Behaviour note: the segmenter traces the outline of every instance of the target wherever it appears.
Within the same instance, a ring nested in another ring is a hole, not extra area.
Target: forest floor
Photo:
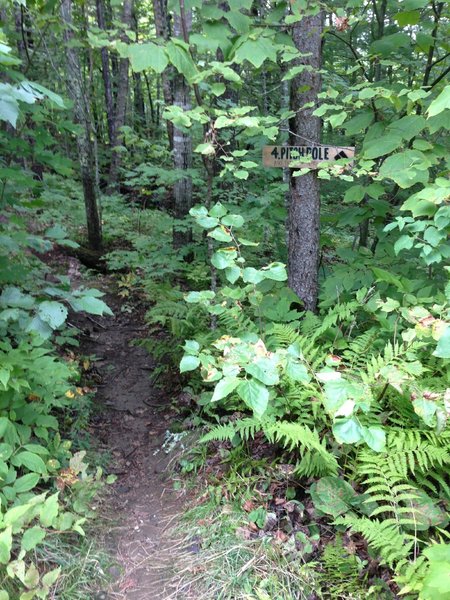
[[[136,346],[133,342],[147,336],[144,321],[145,308],[141,305],[125,303],[114,291],[114,282],[108,277],[102,277],[86,283],[105,292],[105,300],[114,313],[113,317],[73,316],[72,321],[81,330],[80,349],[82,355],[89,358],[91,366],[86,376],[96,388],[95,408],[90,425],[90,437],[95,450],[104,455],[108,473],[117,474],[117,481],[107,489],[100,511],[100,519],[105,522],[102,538],[113,563],[109,574],[113,582],[107,591],[100,593],[98,597],[110,600],[155,600],[173,597],[174,555],[184,540],[175,540],[168,532],[172,530],[182,510],[183,498],[175,492],[167,468],[179,450],[176,434],[171,434],[169,430],[176,417],[171,401],[171,390],[163,390],[150,383],[150,376],[156,364],[143,347]]]

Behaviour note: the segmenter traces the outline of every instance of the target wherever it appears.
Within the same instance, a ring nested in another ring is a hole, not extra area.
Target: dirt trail
[[[167,528],[175,522],[180,510],[180,502],[173,490],[172,482],[165,470],[171,458],[162,447],[166,439],[168,427],[174,418],[170,408],[170,394],[152,386],[149,377],[156,364],[145,349],[130,345],[133,340],[146,335],[142,311],[136,308],[131,312],[121,312],[122,300],[108,292],[104,299],[114,312],[114,317],[75,318],[75,322],[83,331],[81,346],[82,353],[93,357],[92,377],[98,381],[96,400],[103,408],[95,417],[91,426],[92,437],[96,439],[99,450],[109,455],[108,470],[117,474],[117,481],[109,490],[104,516],[112,522],[105,535],[107,546],[120,566],[113,574],[115,581],[106,598],[113,600],[152,600],[170,598],[170,579],[174,575],[163,556],[168,553]],[[107,281],[94,282],[96,287],[106,292],[109,286]]]

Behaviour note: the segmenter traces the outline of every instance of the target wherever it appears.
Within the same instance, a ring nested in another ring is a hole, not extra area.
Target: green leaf
[[[367,110],[357,115],[345,123],[345,127],[346,135],[352,136],[363,131],[369,127],[374,120],[374,116],[373,111]]]
[[[419,23],[420,17],[420,11],[415,10],[413,11],[405,11],[397,13],[394,17],[400,27],[404,27],[408,25],[415,25]]]
[[[365,194],[365,190],[364,186],[358,184],[348,188],[344,196],[344,202],[349,203],[355,203],[359,202],[364,198]]]
[[[248,39],[238,46],[234,58],[234,62],[240,64],[246,60],[247,60],[257,68],[261,67],[265,60],[270,60],[276,63],[277,53],[276,48],[272,40],[268,38],[260,36],[258,39]]]
[[[14,466],[24,466],[32,472],[41,474],[46,476],[47,472],[45,464],[41,457],[36,454],[29,451],[23,451],[14,456],[13,461]]]
[[[364,440],[370,448],[376,452],[384,452],[386,443],[386,438],[385,431],[380,427],[373,426],[369,427],[362,427],[362,435]]]
[[[349,418],[345,419],[340,419],[336,420],[333,426],[333,432],[334,436],[339,443],[343,443],[352,444],[359,442],[362,438],[362,429],[358,422],[353,418]]]
[[[232,267],[227,267],[225,270],[225,275],[228,281],[233,284],[236,282],[241,275],[241,268],[237,266],[230,266]]]
[[[345,481],[339,477],[327,476],[320,479],[310,487],[310,494],[315,508],[326,514],[337,517],[349,511],[351,507],[351,503],[356,494],[352,487]]]
[[[267,266],[262,268],[263,273],[265,278],[277,281],[286,281],[288,277],[285,265],[283,263],[275,262],[277,263],[272,263]]]
[[[16,493],[23,493],[32,490],[36,486],[40,479],[40,475],[36,473],[29,473],[21,477],[20,477],[14,482],[13,487]]]
[[[58,302],[54,301],[45,301],[40,303],[38,307],[38,314],[41,319],[49,325],[52,329],[56,329],[62,325],[65,321],[67,317],[68,313],[67,308],[62,304]]]
[[[27,529],[23,535],[21,543],[22,548],[26,551],[32,550],[45,538],[46,534],[45,530],[38,526],[34,526],[33,528]]]
[[[75,311],[79,311],[86,312],[90,314],[97,315],[101,316],[106,314],[107,315],[113,316],[111,309],[107,305],[107,304],[100,299],[90,295],[86,295],[81,297],[69,300],[72,307]]]
[[[241,169],[237,169],[239,170],[233,170],[232,172],[233,174],[237,179],[244,180],[248,179],[248,175],[249,175],[248,171]]]
[[[277,361],[266,357],[260,357],[250,364],[245,366],[245,371],[249,374],[256,378],[264,384],[269,386],[279,384],[279,377],[277,369]]]
[[[184,76],[189,83],[192,83],[198,75],[198,71],[189,52],[184,48],[170,40],[166,47],[167,56],[172,65],[176,68],[178,72]]]
[[[132,71],[139,72],[149,68],[158,73],[162,73],[168,65],[168,58],[163,47],[150,42],[149,43],[139,44],[129,44],[127,53],[131,63]]]
[[[40,510],[39,517],[40,515],[40,522],[43,527],[51,527],[54,519],[57,517],[59,510],[59,503],[58,499],[59,495],[59,491],[46,499],[43,505]]]
[[[242,275],[244,283],[250,283],[257,284],[265,279],[265,273],[256,269],[252,267],[246,267],[243,271],[243,275]]]
[[[364,143],[364,159],[373,159],[390,153],[398,148],[402,145],[402,139],[400,135],[393,133],[389,134],[389,133],[378,139],[373,139]]]
[[[12,541],[12,527],[8,526],[5,530],[0,533],[0,563],[5,565],[9,563],[11,555]]]
[[[243,401],[253,410],[255,415],[260,418],[266,412],[269,398],[269,392],[265,386],[254,379],[250,379],[241,381],[237,389],[238,394]]]
[[[200,364],[200,359],[196,356],[188,355],[184,355],[180,363],[180,373],[182,373],[195,370]]]
[[[380,169],[380,176],[390,178],[402,188],[406,189],[418,183],[427,183],[429,175],[428,170],[429,163],[423,153],[417,150],[405,150],[407,151],[397,153],[387,158],[383,163]]]
[[[446,359],[450,358],[450,325],[448,325],[439,339],[436,349],[432,354],[437,357]]]
[[[305,365],[297,361],[289,359],[287,362],[285,372],[286,376],[294,381],[308,383],[311,379],[307,369]]]
[[[237,253],[234,248],[229,249],[221,249],[217,251],[213,254],[211,258],[211,262],[217,269],[222,270],[228,267],[234,266],[234,262],[237,257]]]
[[[408,235],[401,235],[397,240],[394,245],[394,251],[397,256],[401,250],[406,249],[410,250],[413,246],[414,240],[415,239]]]
[[[230,243],[232,241],[232,237],[231,236],[226,230],[224,227],[217,227],[217,228],[209,232],[207,235],[218,241]]]
[[[427,399],[423,397],[419,397],[412,402],[415,413],[419,415],[427,425],[431,427],[434,421],[434,416],[437,410],[437,406],[435,402],[431,400]]]
[[[0,460],[2,461],[6,461],[11,455],[13,451],[13,447],[10,444],[6,443],[0,443]]]
[[[435,100],[429,105],[427,112],[429,117],[435,116],[440,113],[446,109],[450,108],[450,85],[447,85]]]
[[[212,217],[219,218],[219,219],[227,214],[227,209],[219,202],[217,202],[209,211],[209,215]]]
[[[229,214],[221,219],[221,223],[226,226],[229,227],[234,227],[239,228],[243,226],[245,222],[244,218],[240,215],[234,214]]]
[[[45,586],[50,587],[56,582],[59,576],[61,571],[61,567],[58,567],[46,573],[42,578],[42,582]]]
[[[237,387],[242,380],[241,380],[236,377],[224,377],[218,382],[216,386],[212,397],[210,402],[215,402],[220,400],[224,398],[233,392]]]

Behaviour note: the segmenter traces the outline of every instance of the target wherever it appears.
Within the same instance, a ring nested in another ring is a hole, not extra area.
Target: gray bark
[[[73,38],[72,25],[72,5],[71,0],[61,0],[61,17],[65,26],[63,36],[66,48],[65,49],[67,68],[67,88],[68,94],[73,103],[74,119],[81,127],[77,137],[77,144],[86,213],[88,238],[89,247],[94,250],[100,250],[102,242],[101,222],[99,214],[96,191],[93,147],[91,137],[91,129],[89,104],[85,95],[79,58],[76,48],[70,44]]]
[[[107,117],[109,143],[111,145],[114,139],[114,107],[112,87],[111,74],[109,60],[109,53],[107,48],[101,48],[101,52],[102,74],[104,86],[105,101]],[[99,28],[103,30],[107,29],[106,24],[104,0],[96,0],[97,20]]]
[[[112,152],[109,175],[108,190],[111,194],[116,187],[121,159],[121,154],[114,149],[122,143],[122,135],[120,130],[125,123],[129,84],[129,60],[126,58],[121,58],[119,62],[117,80],[117,90],[114,119],[113,140],[111,147]],[[131,29],[132,22],[132,0],[124,0],[122,18],[122,22],[126,29]],[[124,30],[121,36],[122,41],[127,42],[128,38]]]
[[[320,243],[320,195],[319,182],[315,170],[300,177],[290,177],[289,235],[288,264],[289,285],[303,302],[306,309],[315,311],[317,306],[318,288],[318,276]],[[297,59],[297,64],[307,64],[313,67],[312,71],[305,71],[293,79],[291,86],[291,109],[296,111],[296,116],[290,120],[291,145],[320,143],[321,122],[319,118],[312,115],[317,105],[317,96],[321,87],[321,52],[323,25],[323,12],[316,15],[305,17],[293,26],[293,40],[300,53],[309,53],[309,56]],[[314,103],[311,108],[302,109],[303,104]]]
[[[173,158],[174,168],[178,170],[186,170],[192,168],[192,139],[190,135],[175,127],[173,129]],[[174,185],[174,214],[175,218],[180,219],[184,218],[189,212],[192,205],[192,179],[189,175],[178,179]],[[173,79],[173,103],[186,111],[191,109],[190,88],[183,75],[176,73]],[[173,243],[176,248],[183,246],[191,240],[191,231],[178,231],[174,228]],[[174,15],[174,36],[183,38],[183,31],[181,19],[178,15]],[[189,33],[192,23],[192,13],[186,10],[185,17],[185,29]]]
[[[153,0],[154,20],[155,22],[156,36],[167,42],[170,34],[167,7],[167,0]],[[172,87],[170,79],[171,69],[169,68],[164,71],[161,75],[161,82],[164,101],[166,106],[171,106],[173,103],[173,98]],[[169,149],[173,150],[173,139],[174,131],[173,124],[168,120],[166,120],[167,132],[169,145]]]

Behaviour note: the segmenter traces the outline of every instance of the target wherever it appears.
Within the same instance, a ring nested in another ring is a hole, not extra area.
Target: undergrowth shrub
[[[241,251],[249,243],[240,233],[245,221],[240,215],[231,214],[219,203],[210,210],[196,206],[191,213],[210,238],[228,245],[210,252],[212,289],[186,293],[187,308],[198,305],[209,317],[185,343],[180,366],[181,373],[191,373],[190,388],[207,418],[218,421],[202,438],[202,442],[227,441],[236,445],[263,433],[267,443],[280,446],[293,464],[295,475],[306,482],[310,477],[319,478],[309,490],[319,516],[333,520],[336,527],[363,535],[379,563],[392,569],[404,593],[426,598],[431,579],[424,574],[434,571],[423,558],[439,543],[446,549],[449,491],[446,475],[450,458],[448,419],[448,389],[449,288],[429,287],[427,297],[416,292],[420,284],[407,288],[407,281],[373,266],[367,284],[332,306],[325,302],[320,314],[302,313],[298,298],[285,287],[286,271],[280,262],[261,268],[247,265]],[[438,560],[448,565],[448,558],[443,549]]]
[[[62,571],[56,560],[38,566],[33,555],[50,535],[84,534],[83,523],[93,514],[90,504],[100,485],[101,470],[91,474],[84,460],[85,451],[71,453],[71,442],[61,438],[60,427],[66,411],[76,408],[78,400],[85,392],[78,386],[79,370],[75,360],[62,356],[61,345],[70,340],[72,345],[78,343],[68,332],[67,318],[69,309],[100,315],[113,313],[101,299],[102,293],[97,290],[80,287],[72,291],[67,275],[59,275],[51,285],[46,278],[49,269],[39,258],[40,253],[52,250],[54,240],[59,244],[73,245],[61,227],[53,226],[43,237],[27,233],[27,221],[11,208],[0,212],[0,438],[0,567],[1,581],[0,598],[28,600],[47,597]]]

